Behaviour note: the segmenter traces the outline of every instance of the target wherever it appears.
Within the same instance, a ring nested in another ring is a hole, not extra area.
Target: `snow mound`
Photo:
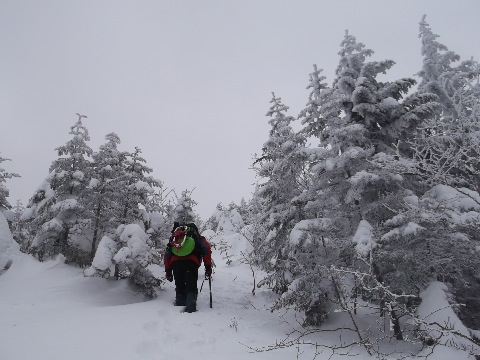
[[[429,354],[432,351],[431,357],[437,360],[449,360],[453,359],[457,360],[470,359],[475,358],[469,354],[469,350],[480,351],[480,347],[474,345],[466,339],[470,337],[470,333],[457,316],[448,301],[448,288],[444,283],[436,281],[430,284],[429,287],[420,293],[422,301],[418,309],[418,315],[423,322],[420,326],[421,330],[425,331],[432,339],[436,339],[439,343],[433,349],[429,348],[424,350],[425,354]]]
[[[112,266],[112,259],[116,251],[117,245],[115,241],[111,239],[107,236],[104,236],[98,245],[96,253],[91,266],[84,271],[85,276],[94,276],[96,272],[94,271],[97,269],[101,271],[105,271]]]
[[[361,220],[359,224],[356,232],[352,240],[356,244],[355,248],[357,252],[360,256],[365,257],[369,254],[371,250],[377,247],[376,243],[373,236],[373,227],[365,220]]]

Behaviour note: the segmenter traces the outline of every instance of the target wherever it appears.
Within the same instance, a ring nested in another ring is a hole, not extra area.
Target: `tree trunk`
[[[95,254],[97,242],[98,232],[101,210],[101,204],[98,204],[98,206],[96,210],[95,219],[94,233],[93,235],[91,253],[91,260],[92,262],[95,255]]]
[[[394,310],[392,305],[390,305],[390,315],[393,326],[394,334],[397,340],[403,340],[403,337],[400,324],[399,319],[396,314]]]

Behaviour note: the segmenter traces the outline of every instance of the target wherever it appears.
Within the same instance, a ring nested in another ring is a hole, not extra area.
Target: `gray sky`
[[[88,0],[84,1],[48,0],[0,0],[0,155],[13,160],[2,165],[9,171],[20,173],[22,178],[7,181],[12,205],[20,198],[25,204],[48,172],[48,168],[57,155],[54,149],[70,139],[69,132],[78,112],[89,116],[84,122],[90,133],[92,148],[97,151],[107,133],[116,132],[122,140],[120,149],[130,151],[139,146],[155,176],[179,194],[182,190],[195,188],[193,198],[199,203],[197,210],[204,219],[212,213],[217,203],[239,202],[242,197],[250,199],[255,178],[251,165],[254,154],[259,153],[268,136],[267,112],[272,90],[290,107],[290,115],[296,116],[308,100],[308,76],[315,62],[331,84],[338,59],[339,45],[346,29],[375,53],[373,59],[392,59],[398,64],[388,73],[391,78],[413,76],[421,67],[420,45],[417,26],[423,14],[442,43],[465,59],[473,57],[480,60],[480,0],[447,1],[443,0],[352,0],[310,1],[252,0],[234,1],[220,0],[158,1]]]

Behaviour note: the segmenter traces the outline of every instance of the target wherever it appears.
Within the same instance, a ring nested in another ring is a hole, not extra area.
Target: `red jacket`
[[[205,237],[199,235],[199,238],[194,238],[195,242],[195,246],[193,250],[189,255],[183,256],[178,256],[174,254],[171,250],[172,245],[169,243],[165,252],[164,256],[164,260],[165,270],[167,271],[171,269],[171,264],[177,261],[182,261],[189,260],[195,262],[199,268],[203,260],[205,266],[211,266],[212,261],[211,258],[211,248],[208,242]]]

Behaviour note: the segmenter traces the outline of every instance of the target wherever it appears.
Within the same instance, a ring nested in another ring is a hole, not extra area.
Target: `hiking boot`
[[[177,306],[186,306],[186,295],[184,294],[176,294],[176,297],[174,305]]]
[[[196,294],[194,293],[187,293],[186,300],[186,305],[185,312],[190,313],[195,312],[196,310]]]

